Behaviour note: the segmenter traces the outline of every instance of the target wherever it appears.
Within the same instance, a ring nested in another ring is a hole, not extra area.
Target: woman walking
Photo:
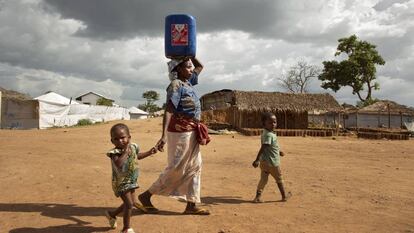
[[[169,74],[171,82],[167,89],[167,105],[163,121],[162,135],[156,146],[158,150],[162,151],[165,144],[168,146],[168,165],[151,187],[138,197],[143,206],[138,207],[148,213],[157,213],[158,209],[154,207],[151,201],[152,195],[162,195],[172,197],[187,201],[187,205],[183,214],[208,215],[209,211],[196,206],[196,203],[200,203],[200,180],[202,164],[202,160],[198,142],[196,138],[196,132],[197,126],[200,120],[201,108],[199,99],[193,87],[194,85],[198,84],[198,77],[204,66],[195,58],[179,60],[172,60],[168,63],[169,69]]]

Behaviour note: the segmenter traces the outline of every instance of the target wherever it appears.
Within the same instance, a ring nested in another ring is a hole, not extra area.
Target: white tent
[[[34,98],[39,101],[39,128],[42,129],[57,126],[59,127],[76,125],[80,119],[87,119],[93,122],[97,122],[117,120],[129,120],[130,118],[128,110],[126,108],[116,107],[101,106],[80,104],[75,101],[70,101],[70,99],[53,92],[46,93],[47,94]]]
[[[127,110],[129,111],[130,119],[144,119],[148,118],[149,113],[146,112],[136,107],[131,107]]]
[[[405,125],[408,131],[410,131],[413,136],[414,134],[414,122],[404,122]]]
[[[39,100],[39,101],[51,103],[64,105],[73,104],[79,104],[79,103],[66,97],[65,97],[54,92],[49,92],[45,94],[34,98],[35,99]]]

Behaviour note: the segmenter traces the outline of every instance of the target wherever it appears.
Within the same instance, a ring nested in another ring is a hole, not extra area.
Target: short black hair
[[[267,120],[274,116],[276,117],[274,113],[270,112],[264,112],[261,117],[262,125],[264,125],[266,121]]]
[[[112,138],[114,132],[119,129],[124,129],[129,136],[130,134],[128,126],[122,123],[118,123],[118,124],[113,125],[110,130],[110,134]]]

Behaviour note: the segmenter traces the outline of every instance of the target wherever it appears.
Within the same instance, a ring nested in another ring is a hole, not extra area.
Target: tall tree
[[[96,105],[111,106],[113,106],[113,101],[102,97],[100,98],[96,101]]]
[[[350,86],[353,90],[353,95],[357,94],[358,98],[365,103],[373,102],[372,95],[372,90],[379,90],[379,83],[375,82],[376,76],[376,69],[375,65],[384,65],[385,62],[376,49],[376,46],[365,41],[361,41],[354,35],[347,38],[342,38],[338,40],[339,44],[336,51],[335,56],[343,55],[347,55],[347,59],[340,61],[323,61],[324,69],[318,78],[322,81],[321,87],[325,89],[331,89],[336,92],[341,88],[345,86]],[[365,97],[362,96],[362,93],[366,87],[367,93]]]
[[[159,107],[155,104],[155,101],[159,100],[159,94],[155,91],[150,90],[143,93],[142,97],[147,100],[146,101],[145,104],[142,104],[137,107],[145,111],[152,113],[159,110]]]
[[[147,91],[143,93],[142,97],[145,99],[146,99],[146,104],[152,104],[156,101],[159,100],[159,94],[155,91],[149,90],[151,91]]]
[[[320,73],[320,68],[314,65],[310,65],[305,61],[298,61],[296,65],[290,67],[289,71],[285,75],[284,73],[280,79],[279,77],[279,85],[284,89],[292,93],[308,93],[308,86],[312,78],[317,77]]]

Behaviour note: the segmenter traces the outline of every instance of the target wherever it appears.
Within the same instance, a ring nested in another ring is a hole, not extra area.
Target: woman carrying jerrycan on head
[[[152,195],[160,195],[173,197],[186,201],[187,205],[183,214],[204,215],[211,214],[208,210],[197,207],[195,204],[200,202],[200,183],[202,163],[199,133],[201,109],[200,101],[193,87],[194,85],[198,84],[198,77],[203,68],[202,64],[195,56],[195,20],[192,16],[186,15],[171,15],[166,17],[166,56],[172,60],[168,62],[169,77],[171,82],[167,89],[166,108],[163,121],[162,135],[156,146],[158,150],[163,151],[164,145],[167,144],[168,158],[168,165],[158,178],[148,190],[138,196],[142,206],[135,206],[147,213],[157,213],[158,209],[154,207],[151,201]],[[209,138],[205,137],[202,144],[208,143]]]

